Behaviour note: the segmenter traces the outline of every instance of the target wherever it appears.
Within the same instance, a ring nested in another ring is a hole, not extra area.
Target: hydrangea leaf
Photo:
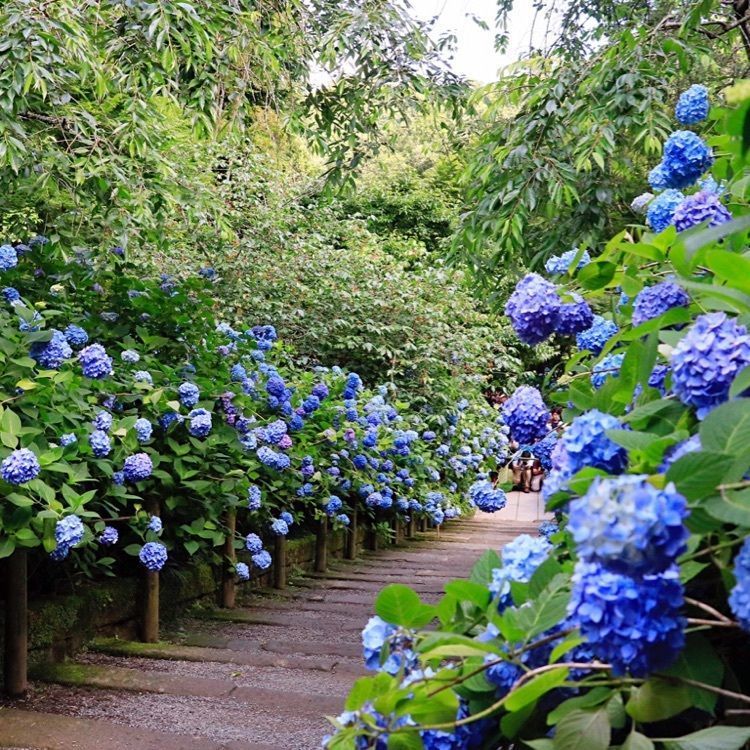
[[[408,732],[397,732],[390,733],[387,744],[388,750],[422,750],[423,746],[422,742],[418,734],[412,731]]]
[[[554,745],[555,750],[606,750],[609,746],[611,730],[606,706],[595,710],[577,710],[567,715],[558,723],[555,734]]]
[[[376,675],[371,677],[363,677],[356,680],[352,689],[346,699],[345,708],[348,711],[356,710],[362,707],[366,703],[374,699],[390,690],[393,680],[386,672],[381,672]]]
[[[391,624],[417,628],[423,627],[433,619],[436,615],[435,607],[423,604],[414,590],[402,584],[391,584],[383,589],[377,597],[375,605],[375,611],[382,619]]]
[[[715,493],[717,485],[723,481],[735,463],[733,456],[722,453],[706,451],[701,451],[688,454],[680,458],[670,466],[666,476],[667,480],[674,483],[678,491],[690,501],[702,499],[710,496]]]
[[[634,690],[626,707],[627,714],[639,722],[652,722],[664,720],[680,713],[692,705],[692,697],[686,685],[676,684],[658,678],[651,678]]]
[[[485,585],[473,581],[461,580],[455,580],[447,583],[444,588],[447,594],[451,594],[461,601],[465,601],[475,605],[483,609],[487,607],[491,598],[491,594]]]
[[[746,727],[722,726],[717,726],[694,732],[685,736],[663,741],[664,750],[739,750],[750,738],[750,728]]]
[[[619,750],[654,750],[654,742],[646,736],[638,732],[634,731],[629,734]]]
[[[697,632],[688,636],[687,645],[673,666],[663,671],[668,675],[687,678],[717,687],[721,685],[724,674],[724,666],[709,641]],[[718,696],[714,693],[696,687],[688,686],[692,705],[702,710],[712,713],[716,705]]]
[[[497,568],[501,567],[502,563],[498,553],[493,550],[487,550],[473,566],[470,576],[471,581],[485,585],[493,579],[492,571]]]
[[[733,523],[743,527],[750,527],[750,490],[741,490],[739,491],[727,491],[720,496],[716,495],[708,499],[704,505],[706,511],[714,518],[727,523]]]
[[[570,671],[565,667],[560,667],[537,675],[510,693],[505,702],[504,707],[509,711],[517,711],[564,683]]]
[[[547,724],[553,726],[559,722],[572,711],[579,709],[583,709],[595,707],[608,701],[612,694],[612,689],[604,687],[596,687],[582,695],[567,699],[547,714]]]

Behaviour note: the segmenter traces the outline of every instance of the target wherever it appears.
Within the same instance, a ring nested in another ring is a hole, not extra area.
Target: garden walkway
[[[399,581],[413,586],[426,601],[437,601],[445,581],[466,575],[480,554],[488,548],[498,548],[521,532],[535,532],[542,512],[537,496],[511,493],[507,507],[498,513],[450,523],[437,537],[433,531],[415,541],[367,554],[355,562],[333,561],[328,572],[296,578],[287,590],[254,593],[248,607],[183,621],[181,631],[170,634],[170,643],[139,647],[137,652],[121,642],[107,642],[48,673],[46,682],[34,681],[27,699],[0,709],[0,747],[53,750],[315,750],[329,727],[324,715],[338,715],[353,681],[364,673],[361,657],[360,631],[373,610],[374,597],[384,585]]]

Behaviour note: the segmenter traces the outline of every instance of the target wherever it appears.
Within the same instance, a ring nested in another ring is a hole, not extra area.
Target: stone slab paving
[[[332,561],[327,573],[302,577],[286,590],[256,592],[240,609],[205,613],[187,620],[162,643],[145,646],[101,639],[75,660],[40,671],[26,699],[0,707],[0,748],[19,750],[227,750],[316,750],[329,726],[325,716],[338,714],[355,678],[365,673],[361,658],[360,630],[373,611],[374,598],[385,584],[400,582],[413,586],[427,602],[437,602],[447,581],[465,576],[484,549],[497,549],[519,533],[534,533],[545,513],[536,494],[511,493],[507,507],[497,514],[458,521],[437,533],[420,534],[415,542],[364,553],[358,561]]]

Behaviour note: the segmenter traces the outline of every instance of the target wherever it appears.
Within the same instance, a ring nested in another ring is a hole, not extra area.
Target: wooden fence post
[[[141,626],[141,640],[146,643],[157,643],[159,638],[160,619],[159,615],[160,585],[160,573],[147,570],[145,574],[145,586],[142,621]],[[160,516],[160,509],[159,500],[147,502],[147,510],[151,515]]]
[[[279,589],[285,589],[287,585],[287,571],[286,548],[286,537],[282,535],[276,535],[274,546],[274,588]]]
[[[350,514],[350,523],[348,527],[347,534],[345,541],[344,558],[348,560],[353,560],[357,558],[358,516],[357,510],[355,507]]]
[[[28,634],[28,593],[27,570],[27,552],[17,548],[6,560],[5,612],[4,689],[8,696],[15,698],[21,697],[27,692]]]
[[[415,537],[416,531],[416,520],[413,515],[411,515],[409,521],[406,534],[407,538],[411,539]]]
[[[224,546],[224,553],[225,559],[223,569],[221,607],[231,609],[235,607],[236,603],[236,575],[234,571],[234,565],[236,561],[236,552],[234,546],[234,541],[236,526],[236,510],[233,508],[227,510],[226,515],[226,520],[227,534]]]
[[[327,555],[328,533],[328,521],[327,517],[322,517],[319,522],[316,535],[315,560],[315,572],[324,573],[327,569]]]

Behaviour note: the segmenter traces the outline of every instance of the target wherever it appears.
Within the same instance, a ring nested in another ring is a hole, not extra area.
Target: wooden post
[[[315,572],[324,573],[327,569],[327,556],[328,534],[328,521],[327,517],[323,517],[319,522],[316,535],[315,560]]]
[[[416,519],[412,516],[411,516],[408,524],[406,533],[407,537],[411,539],[415,537],[416,531]]]
[[[345,541],[344,558],[348,560],[356,560],[357,554],[358,517],[356,507],[350,514],[350,523],[347,532],[347,536]]]
[[[393,536],[391,542],[393,545],[397,545],[399,543],[401,534],[401,522],[399,517],[396,516],[392,519],[391,526],[393,532]]]
[[[372,522],[367,528],[366,541],[367,549],[371,551],[378,551],[378,537],[375,522]]]
[[[427,519],[423,517],[419,521],[419,531],[422,532],[426,532],[427,530]]]
[[[233,508],[227,510],[226,515],[226,520],[227,534],[224,546],[224,561],[222,587],[221,606],[230,609],[234,608],[236,603],[236,576],[234,570],[234,565],[236,561],[236,552],[234,546],[234,541],[236,526],[236,510]]]
[[[147,570],[145,574],[145,592],[141,630],[141,640],[146,643],[156,643],[159,639],[159,609],[160,585],[159,572],[153,572]],[[160,516],[160,505],[158,500],[151,500],[147,505],[147,510],[151,515]]]
[[[6,561],[5,616],[4,689],[7,695],[13,698],[23,697],[27,690],[27,647],[28,610],[27,571],[27,552],[17,548]]]
[[[286,537],[282,535],[275,536],[274,553],[274,588],[279,589],[285,589],[287,585],[287,572],[286,549]]]

